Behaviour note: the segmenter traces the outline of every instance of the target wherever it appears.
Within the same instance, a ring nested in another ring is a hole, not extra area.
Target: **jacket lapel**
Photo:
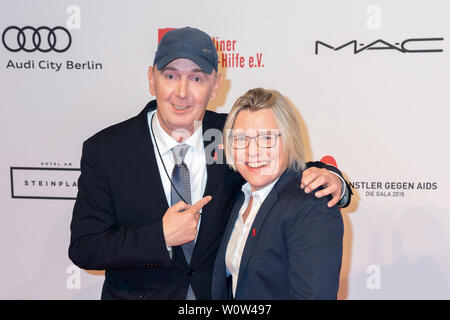
[[[261,234],[262,227],[271,209],[275,203],[278,197],[278,194],[274,187],[264,201],[260,208],[250,229],[242,256],[241,261],[239,268],[239,272],[237,285],[236,290],[236,296],[238,295],[240,284],[241,284],[243,275],[245,274],[248,263],[255,248],[257,241]],[[255,230],[255,236],[253,236],[253,230]]]
[[[156,108],[156,103],[152,100],[137,117],[138,123],[131,131],[129,137],[131,141],[131,146],[127,153],[129,159],[134,173],[142,188],[144,193],[152,207],[160,206],[159,211],[163,215],[169,207],[164,192],[161,179],[155,179],[155,177],[159,177],[159,172],[154,151],[147,119],[147,113]]]
[[[273,207],[277,203],[278,196],[291,181],[299,176],[300,173],[289,170],[286,170],[281,176],[268,195],[261,206],[250,229],[242,256],[240,265],[237,285],[236,290],[236,298],[238,295],[240,286],[242,282],[242,279],[246,272],[247,267],[259,239],[262,233],[264,223],[269,215]],[[300,188],[300,183],[298,187]]]
[[[227,248],[233,229],[239,213],[239,210],[243,204],[245,199],[244,193],[240,192],[233,206],[230,217],[227,224],[223,237],[220,249],[221,254],[223,254],[223,261],[225,261],[226,248]]]

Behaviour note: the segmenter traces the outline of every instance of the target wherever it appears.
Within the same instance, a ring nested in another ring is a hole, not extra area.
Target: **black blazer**
[[[81,163],[81,173],[78,183],[78,193],[73,212],[69,257],[78,266],[85,269],[106,270],[102,295],[102,299],[185,299],[189,283],[198,299],[210,299],[212,270],[216,253],[227,221],[227,207],[234,192],[241,187],[243,180],[240,175],[233,171],[225,164],[207,164],[207,183],[204,195],[212,195],[212,200],[202,210],[201,224],[190,266],[186,262],[181,247],[173,247],[173,256],[170,260],[163,235],[162,218],[169,206],[164,193],[156,160],[147,119],[147,113],[156,108],[156,101],[151,101],[139,115],[128,120],[103,130],[84,142]],[[203,131],[212,128],[221,130],[227,115],[206,111],[203,123]],[[205,150],[218,152],[217,158],[221,159],[223,150],[217,146],[223,141],[205,141]]]
[[[262,299],[266,300],[283,299],[336,299],[337,295],[342,255],[343,223],[339,208],[327,208],[327,198],[318,199],[312,194],[307,194],[298,187],[301,180],[299,173],[287,170],[279,179],[261,206],[251,227],[243,253],[240,266],[235,298],[249,300]],[[239,210],[243,203],[245,195],[241,192],[235,203],[218,252],[213,274],[212,299],[231,299],[231,282],[226,276],[225,256],[227,247]]]

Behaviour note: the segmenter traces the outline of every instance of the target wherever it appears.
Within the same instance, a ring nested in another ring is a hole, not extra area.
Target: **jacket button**
[[[191,277],[194,273],[194,270],[193,269],[189,269],[188,273]]]

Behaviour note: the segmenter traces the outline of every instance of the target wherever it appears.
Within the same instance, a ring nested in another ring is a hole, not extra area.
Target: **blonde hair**
[[[228,115],[224,128],[224,150],[228,165],[234,170],[237,170],[233,160],[233,149],[230,144],[230,137],[236,118],[240,111],[247,110],[251,112],[255,112],[264,109],[270,109],[280,131],[283,145],[283,150],[288,160],[288,168],[297,171],[303,170],[305,163],[305,155],[304,146],[302,140],[302,132],[294,110],[280,93],[275,90],[269,90],[261,88],[256,88],[250,90],[245,94],[237,99]]]

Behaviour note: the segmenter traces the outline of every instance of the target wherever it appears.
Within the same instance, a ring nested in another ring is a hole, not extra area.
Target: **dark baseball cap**
[[[198,29],[189,27],[184,27],[182,28],[174,29],[167,32],[163,37],[158,45],[153,64],[156,65],[158,70],[160,70],[173,60],[180,58],[185,58],[191,60],[207,73],[211,74],[212,70],[218,71],[218,54],[210,36],[204,32]]]

